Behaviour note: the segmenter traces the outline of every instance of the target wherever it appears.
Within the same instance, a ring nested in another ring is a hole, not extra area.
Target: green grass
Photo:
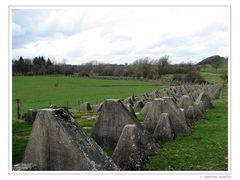
[[[144,118],[145,118],[142,114],[138,114],[137,117],[140,122],[144,122]]]
[[[221,63],[220,67],[217,69],[217,73],[216,71],[212,66],[208,64],[206,65],[206,69],[201,68],[201,74],[204,78],[210,82],[217,82],[222,83],[223,81],[220,76],[224,74],[228,73],[228,61],[226,60],[222,60]]]
[[[112,156],[114,149],[109,147],[105,147],[107,148],[103,148],[104,152],[110,157]]]
[[[227,73],[228,71],[228,61],[226,60],[222,60],[220,66],[217,70],[217,73],[215,68],[214,68],[209,64],[206,65],[206,69],[205,70],[202,68],[201,69],[202,72],[212,73],[216,74],[220,74]],[[202,67],[202,64],[201,66]]]
[[[73,114],[76,121],[83,127],[89,127],[83,129],[89,137],[92,132],[92,128],[96,122],[96,119],[87,119],[83,116],[96,116],[95,112],[78,112],[77,101],[87,101],[93,104],[99,103],[108,98],[125,98],[131,95],[139,95],[155,89],[160,89],[166,86],[153,83],[133,80],[110,80],[102,79],[80,78],[57,76],[43,77],[13,77],[13,125],[12,123],[13,133],[12,137],[13,147],[12,153],[13,164],[21,162],[32,127],[32,123],[28,123],[21,120],[16,120],[15,102],[17,98],[21,99],[22,113],[31,108],[40,108],[48,106],[49,104],[64,105],[68,104],[71,108],[70,110]],[[227,124],[228,120],[227,115],[227,86],[224,87],[223,94],[223,98],[215,101],[214,104],[215,108],[210,109],[206,112],[207,120],[200,120],[193,124],[192,128],[193,130],[192,134],[188,136],[179,136],[173,141],[167,143],[161,144],[162,147],[157,155],[149,157],[151,162],[146,166],[146,170],[223,170],[227,170],[228,165],[227,161],[228,153],[228,141],[227,132],[228,128]],[[225,70],[227,66],[223,66],[221,70],[217,74],[212,68],[200,73],[209,81],[212,82],[222,82],[220,76]],[[103,149],[111,157],[113,149]],[[145,118],[141,115],[137,115],[139,121],[143,122]],[[59,81],[59,86],[55,88],[54,83]]]
[[[152,90],[162,88],[164,85],[153,83],[134,80],[107,80],[103,79],[81,78],[75,77],[53,76],[36,76],[34,77],[13,77],[13,90],[12,92],[13,96],[12,100],[13,108],[13,118],[16,119],[16,99],[20,99],[21,103],[21,111],[24,112],[31,108],[40,108],[49,106],[50,104],[54,104],[60,106],[68,106],[73,108],[77,107],[78,100],[82,102],[88,101],[92,104],[96,104],[106,99],[111,98],[116,98],[120,99],[132,95],[139,95]],[[58,88],[53,85],[58,81],[59,83]]]
[[[13,146],[12,157],[12,163],[15,164],[21,162],[22,158],[23,155],[27,144],[28,138],[30,134],[32,127],[32,123],[27,122],[19,120],[15,120],[13,123],[12,130],[12,142]]]
[[[192,127],[192,134],[187,136],[179,136],[173,141],[165,143],[160,151],[157,155],[150,157],[150,162],[147,166],[146,170],[199,170],[226,171],[228,168],[228,108],[227,90],[226,86],[223,91],[223,98],[215,101],[213,109],[209,109],[206,113],[207,120],[200,120],[194,123]]]
[[[21,120],[16,120],[16,115],[15,102],[17,98],[21,99],[21,111],[24,112],[31,108],[40,108],[49,106],[49,104],[54,104],[59,106],[64,105],[66,106],[67,102],[71,112],[73,113],[75,120],[79,123],[81,127],[88,127],[83,129],[90,137],[92,130],[92,128],[96,122],[96,119],[87,120],[84,116],[96,116],[96,113],[92,112],[78,112],[77,103],[78,100],[83,101],[87,101],[93,104],[99,103],[108,98],[125,98],[131,95],[140,95],[147,91],[163,88],[163,85],[154,83],[132,80],[108,80],[102,79],[82,78],[78,78],[59,76],[40,76],[38,77],[13,77],[13,121],[12,125],[13,129],[12,144],[13,149],[12,153],[13,164],[21,162],[28,139],[31,132],[32,124]],[[54,84],[59,80],[59,86],[55,88]],[[110,150],[107,150],[108,155],[112,153]]]

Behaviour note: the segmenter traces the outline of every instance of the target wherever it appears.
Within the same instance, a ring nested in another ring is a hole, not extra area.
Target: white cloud
[[[100,60],[109,63],[118,63],[131,62],[137,58],[148,56],[154,58],[166,55],[170,55],[174,62],[185,60],[198,61],[213,53],[218,53],[223,56],[227,56],[229,34],[228,29],[229,9],[222,7],[170,7],[134,7],[136,8],[128,7],[111,7],[81,7],[77,8],[45,10],[44,19],[38,18],[32,20],[30,24],[24,26],[19,22],[13,22],[13,34],[16,39],[24,35],[27,42],[21,46],[13,49],[13,57],[18,58],[19,56],[30,57],[41,55],[61,60],[66,57],[68,63],[80,64],[92,60]],[[37,39],[26,38],[27,34],[23,29],[31,30],[31,37],[37,37]],[[18,12],[15,12],[16,17]]]
[[[13,23],[12,24],[12,33],[16,36],[20,36],[25,34],[25,32],[19,24]]]

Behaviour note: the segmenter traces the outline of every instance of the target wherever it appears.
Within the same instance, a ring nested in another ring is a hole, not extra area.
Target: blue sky
[[[36,9],[12,9],[12,56],[17,59],[21,56],[28,58],[39,56],[51,57],[56,62],[62,62],[64,58],[68,64],[80,64],[95,60],[101,61],[107,63],[116,63],[121,64],[126,62],[130,63],[139,58],[148,57],[156,59],[162,56],[169,55],[171,63],[190,62],[197,62],[208,56],[215,55],[228,56],[229,40],[229,8],[223,7],[120,7],[78,7],[74,8]]]

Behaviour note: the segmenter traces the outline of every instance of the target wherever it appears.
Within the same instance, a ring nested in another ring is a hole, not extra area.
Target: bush
[[[194,71],[190,71],[192,72],[187,73],[184,78],[184,82],[199,83],[204,83],[207,81],[199,74],[201,73]]]
[[[181,74],[174,74],[172,77],[172,81],[182,81],[183,79],[183,75]]]

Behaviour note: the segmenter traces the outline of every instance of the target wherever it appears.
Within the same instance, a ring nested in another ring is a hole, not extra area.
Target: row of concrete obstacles
[[[129,106],[124,105],[120,100],[109,99],[104,102],[101,109],[99,116],[95,125],[93,128],[92,137],[101,147],[110,147],[114,149],[112,157],[113,161],[123,170],[140,170],[144,169],[146,164],[148,161],[148,155],[152,155],[158,152],[159,148],[151,134],[147,131],[137,119],[134,111],[128,109]]]
[[[35,109],[30,109],[25,113],[23,113],[22,118],[24,120],[28,122],[34,122],[35,118],[36,118],[37,112],[39,110]],[[85,112],[89,112],[93,111],[93,109],[91,105],[89,104],[91,103],[85,102],[79,105],[79,111]],[[58,108],[58,107],[54,105],[50,105],[49,107],[54,109]],[[67,109],[66,107],[63,109]]]
[[[122,101],[113,99],[109,99],[99,105],[98,108],[99,115],[92,132],[92,136],[88,137],[83,130],[75,121],[67,110],[63,109],[43,109],[38,111],[24,156],[23,163],[14,166],[14,170],[28,170],[25,168],[34,166],[34,170],[51,170],[143,170],[149,161],[148,156],[159,152],[158,140],[163,141],[169,141],[174,139],[176,135],[182,133],[187,134],[191,133],[191,123],[197,120],[204,117],[203,112],[212,107],[211,101],[220,97],[222,85],[218,84],[204,84],[200,85],[190,84],[183,84],[185,85],[171,87],[160,91],[154,91],[150,93],[145,93],[141,96],[132,96]],[[133,109],[142,109],[141,112],[145,117],[144,124],[140,124]],[[101,148],[110,147],[114,149],[113,153],[111,158],[106,155]]]
[[[211,100],[219,98],[223,86],[220,84],[203,84],[199,85],[195,84],[183,84],[185,85],[171,87],[160,91],[154,91],[150,93],[144,93],[144,95],[138,97],[134,96],[131,96],[122,101],[116,100],[107,100],[101,105],[99,117],[93,129],[92,136],[95,141],[102,147],[110,147],[115,148],[112,157],[113,161],[123,170],[139,170],[144,169],[148,160],[147,156],[152,155],[158,152],[159,148],[156,142],[159,140],[163,142],[173,140],[177,134],[191,134],[191,124],[195,121],[204,117],[204,112],[209,108],[213,107]],[[134,110],[138,106],[139,102],[143,103],[141,112],[145,117],[143,125],[137,120]],[[138,157],[143,157],[141,162]]]

